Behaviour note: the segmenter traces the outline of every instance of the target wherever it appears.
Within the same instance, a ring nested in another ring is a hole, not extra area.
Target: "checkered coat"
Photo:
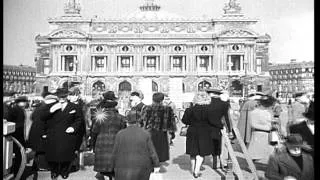
[[[107,108],[106,110],[105,108],[106,118],[102,121],[96,121],[93,125],[93,127],[92,132],[96,134],[97,134],[97,140],[96,140],[94,152],[95,154],[94,171],[99,172],[111,172],[113,171],[112,164],[112,154],[113,148],[115,141],[116,134],[122,129],[126,127],[124,116],[120,115],[116,109],[114,108]]]

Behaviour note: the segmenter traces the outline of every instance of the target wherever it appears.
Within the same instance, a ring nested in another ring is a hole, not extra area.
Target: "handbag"
[[[270,145],[275,144],[280,141],[278,134],[276,130],[271,130],[268,135],[268,140],[269,144],[272,144]]]
[[[186,136],[188,128],[188,126],[183,126],[185,127],[181,127],[180,132],[180,136]]]

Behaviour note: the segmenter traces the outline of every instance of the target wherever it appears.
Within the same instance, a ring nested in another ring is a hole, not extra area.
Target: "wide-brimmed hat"
[[[65,88],[59,88],[56,90],[56,94],[58,98],[64,98],[68,96],[69,91]]]
[[[302,147],[306,145],[303,141],[302,136],[299,134],[292,134],[288,135],[286,139],[285,144],[291,146]]]
[[[24,102],[28,102],[28,100],[27,96],[20,96],[15,99],[15,103]]]
[[[222,90],[223,89],[215,88],[209,88],[205,90],[207,93],[213,93],[219,95],[223,93]]]
[[[140,114],[136,111],[134,110],[132,110],[128,112],[126,116],[127,118],[127,122],[131,124],[137,123],[138,122],[140,118]]]
[[[104,93],[103,92],[103,97],[105,100],[114,101],[118,99],[115,95],[116,94],[112,91],[108,91]]]

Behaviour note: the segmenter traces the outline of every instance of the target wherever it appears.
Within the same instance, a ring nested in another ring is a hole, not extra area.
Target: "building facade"
[[[7,65],[3,65],[3,89],[4,94],[21,93],[26,94],[33,93],[34,89],[34,84],[36,80],[36,69],[35,67],[25,66],[20,65],[20,66]]]
[[[269,72],[271,76],[270,82],[271,86],[272,89],[275,90],[279,92],[279,96],[283,98],[290,98],[297,92],[314,92],[314,62],[295,62],[297,61],[292,59],[290,63],[282,64],[271,64],[269,67]]]
[[[47,34],[36,36],[37,52],[36,56],[38,92],[45,88],[69,87],[75,85],[79,85],[84,95],[93,95],[105,90],[112,90],[124,97],[130,90],[142,90],[146,97],[157,91],[168,93],[178,104],[182,102],[184,98],[183,94],[200,90],[209,87],[220,87],[230,92],[232,96],[243,96],[245,88],[263,90],[269,88],[268,80],[267,71],[269,58],[268,51],[270,36],[266,34],[260,34],[254,31],[254,26],[259,20],[248,18],[242,14],[240,4],[233,0],[226,4],[222,16],[218,18],[196,19],[188,19],[162,10],[160,6],[152,0],[146,0],[136,11],[125,17],[118,19],[106,19],[97,17],[91,18],[82,17],[79,4],[74,0],[68,0],[65,5],[65,12],[62,16],[48,19],[52,31]]]

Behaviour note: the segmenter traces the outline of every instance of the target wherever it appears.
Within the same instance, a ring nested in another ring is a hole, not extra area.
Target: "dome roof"
[[[124,17],[122,18],[129,20],[150,21],[154,21],[173,20],[181,20],[185,19],[184,17],[171,13],[161,10],[161,7],[153,2],[153,1],[148,0],[150,1],[146,1],[143,5],[139,7],[139,9],[131,13]]]

